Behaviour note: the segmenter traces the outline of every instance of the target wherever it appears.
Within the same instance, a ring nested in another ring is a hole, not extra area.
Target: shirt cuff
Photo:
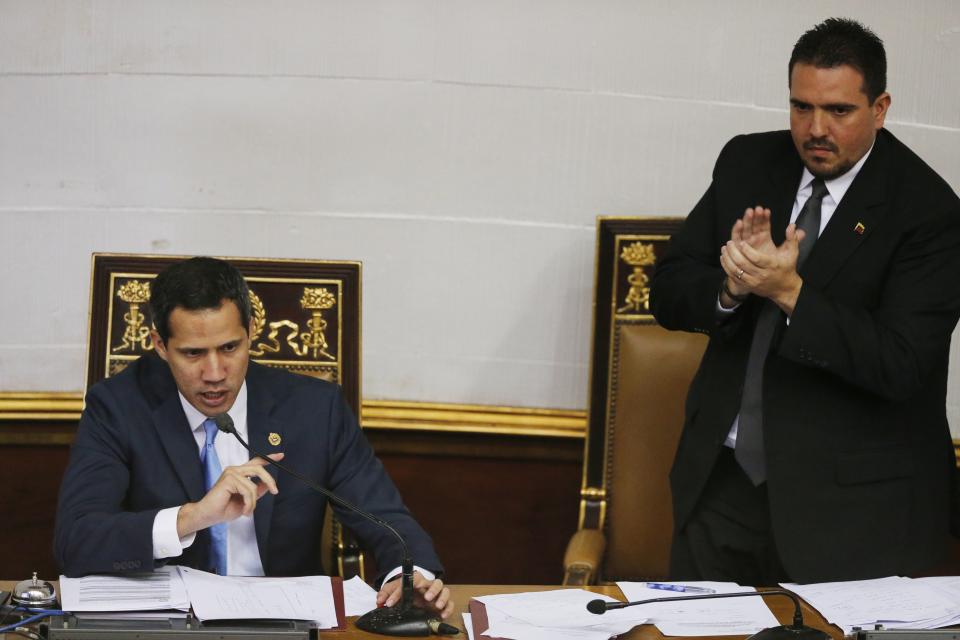
[[[722,302],[721,304],[719,293],[718,295],[716,309],[717,313],[724,316],[728,315],[732,315],[740,305],[740,303],[737,303],[733,306],[728,308],[723,306]]]
[[[415,565],[414,565],[413,569],[418,572],[428,580],[432,581],[436,579],[435,573]],[[402,572],[402,567],[397,567],[387,574],[381,585],[385,584],[397,576]]]
[[[154,559],[162,559],[181,556],[184,549],[192,545],[196,536],[196,532],[191,533],[181,539],[177,534],[176,524],[180,506],[160,510],[155,517],[152,530],[153,554]]]

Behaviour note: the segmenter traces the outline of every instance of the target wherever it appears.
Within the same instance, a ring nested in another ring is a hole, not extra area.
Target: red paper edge
[[[345,611],[345,604],[343,584],[343,579],[340,577],[331,577],[331,584],[333,595],[337,620],[338,625],[329,629],[336,631],[346,631],[347,627]]]
[[[499,638],[481,634],[481,629],[487,629],[489,625],[485,605],[481,602],[471,598],[468,605],[473,631],[473,637],[477,640],[507,640],[509,639]]]

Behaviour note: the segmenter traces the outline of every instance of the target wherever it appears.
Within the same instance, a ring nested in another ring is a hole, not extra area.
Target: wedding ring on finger
[[[741,269],[739,269],[736,275],[736,276],[738,280],[742,280],[742,277],[744,273],[744,271],[741,267]]]

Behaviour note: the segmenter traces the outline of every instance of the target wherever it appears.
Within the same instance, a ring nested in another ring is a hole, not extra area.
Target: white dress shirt
[[[869,151],[848,171],[839,177],[824,182],[828,192],[824,197],[821,204],[821,218],[818,236],[822,233],[831,219],[839,204],[872,151],[872,145]],[[795,223],[804,205],[812,194],[813,189],[812,184],[816,177],[804,166],[799,188],[796,195],[789,223]],[[739,421],[739,413],[734,420],[723,445],[735,449]],[[718,297],[718,310],[722,313],[732,313],[737,307],[726,308],[721,305]]]
[[[263,576],[264,572],[257,543],[253,515],[240,517],[227,523],[227,575],[250,576]],[[180,538],[177,534],[176,524],[180,506],[159,510],[153,525],[153,554],[155,559],[178,557],[194,542],[196,534],[192,533]],[[231,434],[219,433],[214,444],[222,468],[244,464],[251,458],[249,453]],[[206,442],[206,436],[203,424],[207,417],[190,404],[183,395],[178,392],[183,409],[197,444],[197,459]],[[247,388],[244,382],[231,409],[227,413],[231,418],[238,433],[245,440],[249,442],[247,420]],[[435,579],[434,573],[419,567],[414,568],[429,580]],[[401,568],[397,567],[385,576],[384,584],[401,572]]]
[[[255,532],[253,515],[240,517],[227,523],[227,570],[229,575],[264,576]],[[153,533],[154,557],[158,559],[181,556],[182,552],[194,542],[195,532],[180,539],[176,531],[176,521],[180,507],[172,507],[159,512],[154,520]],[[214,446],[222,468],[245,464],[251,457],[236,438],[229,434],[219,433],[215,441]],[[196,442],[198,459],[206,440],[203,424],[207,417],[190,404],[183,395],[179,393],[181,404]],[[227,413],[231,418],[238,433],[244,440],[248,440],[247,430],[247,389],[244,381],[231,409]]]

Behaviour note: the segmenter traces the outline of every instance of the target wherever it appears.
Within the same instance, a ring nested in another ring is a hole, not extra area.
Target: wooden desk
[[[507,593],[516,593],[528,591],[540,591],[560,588],[555,586],[481,585],[451,585],[450,589],[456,605],[456,611],[448,622],[463,630],[463,619],[461,614],[466,611],[470,597]],[[805,624],[827,631],[834,640],[841,640],[843,636],[839,628],[828,624],[820,614],[804,603],[803,612]],[[792,623],[793,605],[789,599],[781,596],[763,598],[778,620],[785,624]],[[321,632],[319,638],[333,640],[345,640],[381,638],[387,637],[365,632],[352,627],[353,617],[346,632]],[[644,625],[618,637],[624,640],[661,640],[665,637],[652,625]],[[623,600],[624,597],[617,586],[589,587],[589,590]],[[0,581],[0,589],[11,590],[17,581]],[[703,640],[736,640],[739,636],[719,636]],[[20,637],[11,634],[4,637],[13,639]],[[466,633],[461,633],[457,638],[461,639],[466,638]]]

